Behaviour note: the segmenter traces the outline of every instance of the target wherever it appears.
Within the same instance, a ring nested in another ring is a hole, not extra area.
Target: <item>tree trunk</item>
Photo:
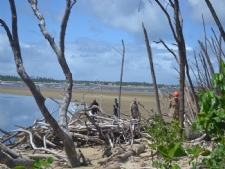
[[[66,8],[64,16],[62,22],[61,26],[60,39],[60,49],[58,48],[50,34],[49,34],[45,28],[45,23],[44,19],[40,13],[37,8],[37,1],[29,0],[29,2],[35,14],[40,21],[39,28],[40,26],[41,31],[45,37],[49,42],[52,48],[55,52],[58,58],[59,63],[65,75],[66,79],[66,87],[63,100],[60,105],[59,116],[59,125],[56,121],[51,115],[45,105],[45,99],[35,85],[26,72],[23,66],[22,58],[19,41],[18,35],[17,24],[17,15],[14,0],[9,0],[12,16],[12,35],[8,27],[2,19],[0,22],[6,31],[14,56],[15,63],[16,65],[17,71],[23,81],[27,84],[41,112],[46,120],[50,125],[53,129],[55,133],[63,142],[66,154],[69,162],[72,167],[79,166],[79,163],[73,140],[69,132],[67,122],[67,111],[71,98],[73,81],[72,80],[72,75],[65,59],[64,52],[64,45],[65,33],[67,24],[69,17],[70,11],[75,2],[71,3],[71,0],[67,0]]]
[[[149,61],[151,74],[152,75],[152,79],[154,87],[155,97],[157,106],[157,110],[160,116],[162,117],[160,106],[158,91],[158,87],[157,86],[155,74],[154,70],[153,61],[151,47],[149,43],[147,32],[144,26],[144,23],[142,23],[142,26],[145,38],[146,46],[148,54]]]
[[[177,40],[178,46],[178,50],[180,61],[180,105],[179,114],[179,118],[181,125],[181,127],[183,127],[184,119],[184,98],[185,76],[185,68],[186,52],[185,41],[184,41],[182,29],[181,24],[179,18],[179,13],[180,11],[179,6],[179,2],[178,0],[174,0],[174,15],[176,28]]]
[[[118,118],[120,118],[120,112],[121,108],[120,110],[121,104],[121,96],[122,84],[123,70],[124,60],[125,50],[124,41],[122,40],[123,51],[122,56],[121,72],[120,77],[120,81],[119,96],[119,103],[118,114]]]

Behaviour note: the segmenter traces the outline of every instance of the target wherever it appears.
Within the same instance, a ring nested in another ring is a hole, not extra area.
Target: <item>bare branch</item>
[[[207,52],[207,48],[206,37],[206,33],[205,26],[204,17],[202,13],[202,18],[204,31],[205,39],[205,49]]]
[[[177,56],[174,52],[172,48],[171,50],[165,43],[162,39],[159,39],[159,41],[153,41],[156,43],[162,43],[167,50],[173,55],[178,64],[179,66],[180,64],[179,60]]]
[[[122,57],[123,54],[119,52],[116,48],[113,47],[115,51],[116,50]]]
[[[140,0],[138,10],[138,12],[140,12],[141,0]]]
[[[209,57],[208,53],[202,43],[203,42],[198,41],[198,42],[204,53],[207,60],[208,64],[210,68],[211,77],[214,73],[214,70],[211,62]]]
[[[155,75],[153,63],[153,61],[151,47],[149,43],[149,41],[148,37],[147,32],[144,26],[144,23],[142,23],[143,32],[145,37],[145,41],[148,55],[150,67],[151,75],[152,75],[152,79],[154,87],[155,97],[157,106],[157,110],[160,116],[162,117],[162,115],[160,105],[158,91],[156,80]]]
[[[171,30],[173,34],[174,38],[176,41],[177,43],[178,39],[173,26],[171,20],[171,19],[168,13],[162,5],[158,0],[155,0],[156,2],[160,7],[163,11],[167,17]]]
[[[64,58],[64,54],[65,34],[66,30],[68,21],[69,19],[71,9],[76,2],[76,0],[73,1],[75,2],[71,3],[71,0],[67,0],[65,12],[63,17],[61,25],[60,40],[59,45],[60,43],[60,49],[63,56]]]
[[[205,0],[206,3],[209,9],[210,10],[213,17],[220,31],[221,35],[223,37],[224,43],[225,41],[225,33],[222,25],[221,24],[219,19],[210,1],[211,0]]]
[[[44,148],[40,148],[36,147],[36,146],[33,142],[33,135],[30,131],[22,129],[18,129],[14,131],[20,131],[28,133],[30,136],[30,143],[31,145],[34,150],[41,150],[49,152],[56,155],[57,156],[66,160],[67,162],[66,157],[66,156],[61,154],[58,152],[48,149]]]

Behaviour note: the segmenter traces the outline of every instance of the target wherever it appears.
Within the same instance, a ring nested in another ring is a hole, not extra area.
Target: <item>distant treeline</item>
[[[29,77],[35,82],[56,83],[65,83],[65,80],[56,80],[52,78],[41,77],[37,76],[38,77],[33,76]],[[149,87],[153,87],[153,85],[152,83],[142,82],[123,82],[122,85],[125,86],[140,86]],[[15,76],[6,76],[0,75],[0,80],[3,81],[21,81],[23,80],[19,77]],[[86,85],[97,84],[97,82],[96,81],[80,80],[73,80],[74,84],[81,84]],[[99,81],[99,83],[103,85],[118,86],[120,85],[120,82],[118,81],[114,82],[110,81]],[[158,84],[158,88],[163,87],[169,86],[168,85],[160,84]],[[177,87],[177,85],[169,85],[171,87]]]

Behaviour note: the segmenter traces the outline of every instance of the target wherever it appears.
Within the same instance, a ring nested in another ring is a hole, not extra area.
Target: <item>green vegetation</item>
[[[51,157],[49,157],[45,160],[43,160],[39,158],[36,159],[33,164],[32,169],[42,169],[44,166],[44,168],[48,168],[53,161],[53,158]],[[23,166],[18,166],[13,169],[25,169],[25,167]]]
[[[22,81],[21,78],[20,78],[16,76],[6,76],[0,75],[0,80],[5,81]]]
[[[179,132],[180,129],[177,121],[173,121],[170,126],[166,127],[164,122],[162,118],[158,116],[154,115],[152,125],[146,128],[146,132],[151,132],[152,140],[151,144],[149,144],[149,147],[156,150],[163,157],[163,161],[153,161],[152,166],[159,168],[163,168],[167,169],[171,168],[178,169],[180,168],[178,164],[172,164],[172,161],[179,157],[189,155],[191,158],[188,165],[192,164],[193,168],[196,168],[200,165],[204,165],[204,168],[215,169],[220,169],[225,168],[225,103],[225,62],[221,62],[221,74],[213,74],[212,81],[214,90],[202,91],[199,94],[200,104],[201,110],[199,114],[195,117],[195,122],[192,126],[192,128],[208,135],[211,139],[215,145],[212,149],[212,152],[202,147],[198,143],[196,146],[184,149],[182,147],[183,141],[176,132],[180,133]],[[201,159],[198,157],[202,156]]]
[[[65,80],[56,80],[52,78],[41,77],[37,76],[38,77],[33,76],[29,77],[35,82],[50,83],[65,83]],[[149,87],[153,87],[153,85],[152,83],[142,82],[123,82],[122,85],[125,86],[138,86]],[[6,76],[0,75],[0,80],[5,81],[21,81],[23,80],[19,77],[15,76]],[[80,80],[74,80],[74,84],[81,84],[86,85],[97,84],[96,81]],[[119,86],[120,84],[120,82],[118,81],[113,82],[111,81],[100,81],[98,82],[102,85],[108,85]],[[179,86],[175,85],[170,85],[158,84],[158,87],[160,88],[167,87],[176,88]]]
[[[195,168],[197,168],[198,164],[199,166],[198,158],[200,155],[203,156],[207,156],[211,153],[210,152],[209,150],[206,150],[200,147],[198,143],[195,147],[191,148],[187,148],[186,150],[188,154],[192,156],[190,161],[189,162],[189,166],[191,161],[192,162],[192,166]],[[193,163],[192,161],[195,159],[195,160]]]
[[[145,132],[150,134],[153,138],[151,141],[151,142],[152,143],[147,145],[152,149],[155,150],[160,146],[168,146],[172,143],[174,143],[182,141],[182,137],[181,139],[180,134],[181,127],[180,129],[179,121],[177,120],[172,121],[171,125],[166,125],[166,124],[163,118],[156,114],[154,114],[153,117],[152,125],[150,126],[146,126],[145,128]]]
[[[164,163],[159,163],[161,162],[155,161],[153,162],[153,166],[161,168],[169,169],[173,168],[174,169],[180,169],[179,165],[177,164],[173,164],[173,165],[171,164],[172,160],[175,160],[175,158],[183,156],[185,153],[184,149],[181,146],[182,142],[177,142],[179,143],[174,144],[176,143],[171,143],[167,146],[162,145],[158,146],[158,150],[160,154],[164,157],[165,160]]]
[[[195,127],[201,131],[202,132],[204,132],[214,140],[215,146],[210,155],[210,158],[205,158],[201,161],[205,164],[210,168],[216,169],[223,168],[224,168],[225,164],[225,109],[225,62],[221,62],[220,64],[221,68],[221,73],[219,74],[214,74],[212,78],[212,82],[215,89],[215,91],[209,90],[210,91],[202,92],[199,94],[200,100],[201,112],[197,115],[196,120]],[[221,94],[220,95],[215,92],[216,91],[218,91],[218,88]]]
[[[164,162],[157,161],[153,161],[152,166],[153,164],[153,167],[169,169],[171,168],[178,169],[180,168],[178,164],[172,164],[172,161],[176,159],[176,158],[184,155],[185,153],[184,149],[181,147],[183,138],[184,137],[180,135],[180,131],[181,129],[180,124],[178,120],[174,120],[170,125],[167,125],[162,117],[156,114],[154,114],[151,126],[145,126],[145,132],[150,134],[152,138],[150,143],[147,145],[153,150],[155,150],[160,153],[160,155],[164,158]]]

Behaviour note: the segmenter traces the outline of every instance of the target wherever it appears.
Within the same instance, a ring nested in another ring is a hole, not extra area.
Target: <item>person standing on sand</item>
[[[116,117],[118,117],[118,110],[119,106],[117,102],[117,101],[116,97],[113,105],[113,112]]]
[[[179,97],[179,93],[178,92],[174,92],[173,96],[175,96],[171,98],[169,106],[170,110],[169,115],[170,119],[171,117],[174,121],[174,119],[179,120],[179,108],[180,102],[178,98]]]
[[[95,106],[99,106],[99,105],[96,101],[96,100],[95,98],[89,107],[90,108],[95,105]],[[98,110],[98,108],[92,108],[91,113],[92,111],[93,116],[95,114],[97,114]]]
[[[140,118],[139,117],[139,113],[138,104],[135,102],[137,101],[135,97],[132,103],[131,102],[130,108],[131,118],[136,119]]]

